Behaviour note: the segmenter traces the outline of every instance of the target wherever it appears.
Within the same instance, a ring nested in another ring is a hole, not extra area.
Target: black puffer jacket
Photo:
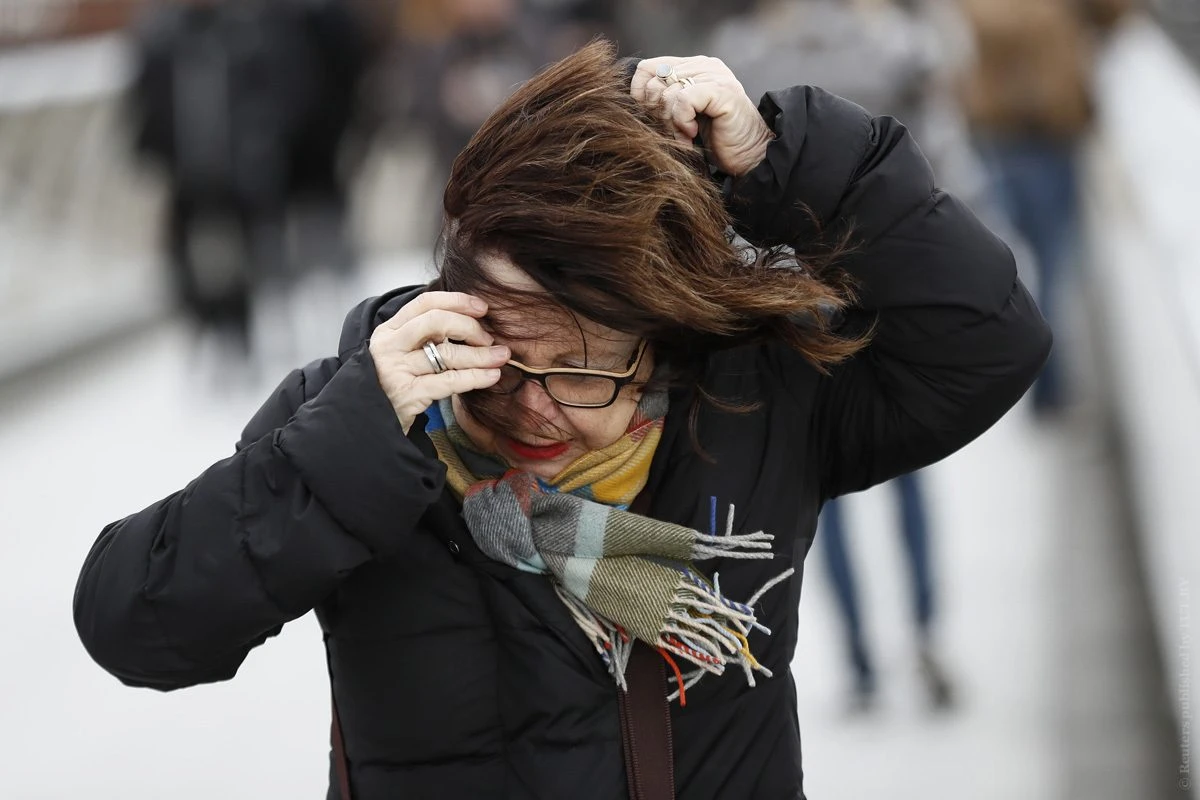
[[[127,684],[167,689],[232,678],[249,650],[315,606],[323,628],[358,800],[437,798],[622,798],[626,796],[615,685],[545,579],[487,561],[472,543],[419,423],[406,439],[381,389],[364,343],[372,330],[420,290],[407,290],[367,302],[348,318],[338,355],[294,372],[250,422],[233,456],[212,466],[183,490],[104,530],[84,565],[75,600],[76,625],[93,658]],[[902,126],[815,89],[800,87],[767,95],[761,111],[778,135],[762,164],[732,188],[742,233],[753,242],[786,241],[809,234],[809,210],[823,221],[853,218],[862,246],[845,266],[860,282],[861,316],[878,320],[874,344],[829,377],[822,377],[793,352],[770,344],[713,354],[707,384],[717,395],[762,401],[760,411],[741,414],[704,411],[698,437],[715,462],[697,456],[687,432],[687,393],[675,394],[650,479],[653,516],[707,531],[734,504],[737,530],[774,532],[779,555],[774,562],[710,563],[730,596],[746,596],[788,564],[798,575],[761,601],[761,617],[776,634],[753,645],[775,677],[750,690],[741,674],[703,680],[673,717],[679,798],[803,798],[799,731],[791,673],[803,563],[822,501],[940,459],[979,435],[1015,403],[1035,377],[1050,348],[1050,333],[1017,277],[1010,252],[957,201],[935,189],[925,160]]]

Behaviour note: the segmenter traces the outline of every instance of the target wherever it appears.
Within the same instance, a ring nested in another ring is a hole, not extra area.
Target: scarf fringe
[[[575,621],[589,638],[608,671],[622,690],[628,690],[625,674],[635,640],[620,626],[593,611],[579,599],[555,582],[554,588],[561,601],[565,604]]]
[[[685,659],[698,667],[683,676],[683,683],[667,699],[671,701],[679,699],[706,674],[723,675],[729,665],[741,667],[750,688],[756,685],[755,672],[771,679],[773,672],[757,661],[750,649],[748,636],[754,629],[770,635],[771,631],[758,622],[753,607],[768,591],[793,575],[795,568],[789,568],[764,584],[746,604],[732,601],[720,593],[718,574],[712,585],[688,568],[683,568],[676,600],[655,641],[647,644]],[[576,622],[589,638],[611,676],[622,690],[628,690],[625,674],[635,639],[622,627],[600,615],[556,583],[554,588]],[[679,684],[679,680],[672,674],[669,681]]]
[[[477,450],[455,420],[452,400],[447,398],[429,408],[426,430],[447,470],[449,485],[463,502],[463,518],[480,549],[495,560],[525,571],[551,575],[556,592],[620,688],[627,689],[626,674],[634,642],[629,625],[672,666],[682,706],[687,688],[706,674],[723,674],[731,663],[740,667],[752,687],[757,673],[772,675],[751,653],[749,636],[756,631],[768,635],[772,632],[758,621],[754,606],[767,590],[794,574],[790,569],[770,580],[744,604],[725,597],[716,574],[712,583],[690,564],[716,558],[747,560],[772,559],[773,536],[762,531],[734,536],[735,508],[730,503],[723,536],[716,536],[715,504],[709,535],[691,529],[681,538],[678,524],[638,518],[637,514],[598,514],[593,506],[626,509],[644,487],[661,433],[668,404],[666,391],[644,393],[627,433],[610,447],[581,456],[550,481],[535,478]],[[602,537],[637,534],[642,547],[630,569],[599,571],[580,586],[576,573],[571,583],[583,596],[574,596],[563,587],[571,557],[586,558],[570,551],[578,545],[580,530],[540,517],[549,505],[561,511],[564,504],[579,515],[589,510],[592,525],[603,517]],[[620,620],[612,621],[589,608],[586,599],[610,598],[604,607]],[[674,657],[679,656],[698,667],[685,678]],[[543,558],[543,547],[566,560]],[[646,608],[644,597],[653,597],[652,607]]]
[[[692,554],[693,560],[704,560],[714,558],[756,559],[773,559],[771,549],[774,535],[760,531],[752,534],[716,536],[696,533]]]
[[[684,692],[694,687],[707,673],[705,670],[698,669],[683,675],[683,685],[667,696],[668,702],[672,702],[682,697]],[[678,684],[678,681],[673,674],[667,679],[671,683]]]

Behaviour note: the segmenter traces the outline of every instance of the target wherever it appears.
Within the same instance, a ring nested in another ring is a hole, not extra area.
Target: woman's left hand
[[[677,140],[689,142],[701,134],[712,164],[727,174],[738,176],[750,171],[765,157],[767,146],[774,136],[732,71],[719,59],[703,56],[681,58],[666,56],[641,60],[631,82],[631,93],[634,98],[657,110],[664,119],[670,122]],[[657,75],[660,65],[667,65],[675,71],[664,80]]]

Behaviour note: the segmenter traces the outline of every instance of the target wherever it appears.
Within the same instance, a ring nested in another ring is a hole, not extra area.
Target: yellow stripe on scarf
[[[643,426],[630,432],[608,447],[585,454],[566,467],[548,483],[561,493],[570,493],[589,486],[595,501],[608,505],[629,506],[647,482],[653,457],[662,434],[662,419],[646,421]]]
[[[639,407],[629,429],[622,437],[608,447],[585,453],[544,484],[563,494],[578,493],[604,505],[628,507],[645,486],[656,449],[662,436],[664,421],[662,416],[647,418]],[[442,400],[436,407],[438,426],[428,431],[440,459],[447,466],[447,479],[456,497],[461,500],[475,483],[500,478],[505,467],[497,460],[495,474],[474,476],[464,461],[461,452],[474,453],[470,440],[454,418],[452,400]]]

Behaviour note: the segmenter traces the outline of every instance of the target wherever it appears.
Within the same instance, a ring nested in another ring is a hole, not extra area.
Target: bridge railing
[[[1200,74],[1162,27],[1143,18],[1122,29],[1102,63],[1098,79],[1100,131],[1090,163],[1090,180],[1086,197],[1092,242],[1087,261],[1086,287],[1092,294],[1099,317],[1092,327],[1107,358],[1108,387],[1139,536],[1140,549],[1166,671],[1165,682],[1179,718],[1181,738],[1193,764],[1200,750],[1191,732],[1191,692],[1196,686],[1192,665],[1198,626],[1190,609],[1200,601],[1200,498],[1196,485],[1200,447],[1200,259],[1200,156],[1194,146],[1200,139]],[[1200,797],[1194,776],[1181,774],[1180,781]]]
[[[134,167],[117,99],[128,78],[126,51],[118,35],[32,46],[0,53],[0,376],[41,360],[86,335],[102,336],[115,326],[163,312],[166,294],[155,256],[159,225],[161,187],[149,174]]]

